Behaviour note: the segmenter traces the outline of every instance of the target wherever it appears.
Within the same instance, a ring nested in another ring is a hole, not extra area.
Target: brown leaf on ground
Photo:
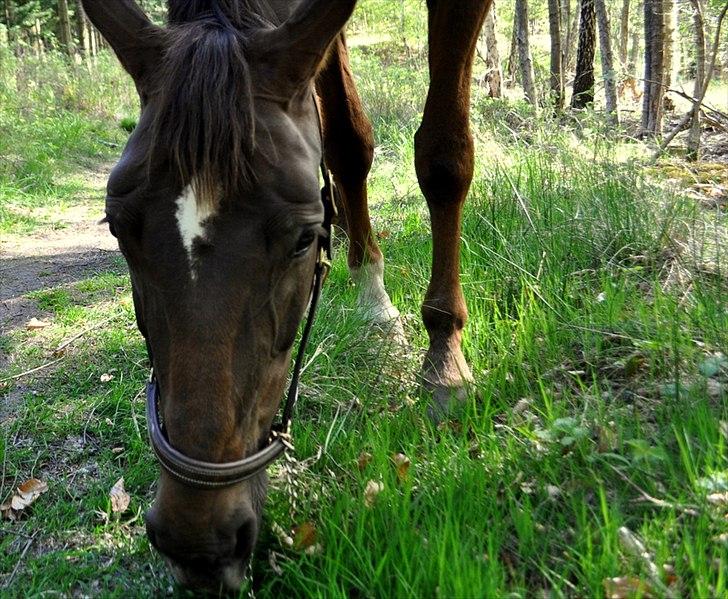
[[[13,497],[11,501],[12,509],[20,511],[30,506],[42,494],[49,490],[46,483],[38,479],[33,478],[26,481],[18,487],[16,494]]]
[[[358,458],[357,462],[358,470],[363,471],[371,462],[373,458],[371,454],[367,452],[362,452]]]
[[[377,497],[384,489],[384,483],[372,480],[369,480],[367,483],[364,494],[365,498],[365,505],[370,508],[373,507]]]
[[[318,534],[314,525],[310,522],[305,522],[294,529],[294,548],[301,550],[305,550],[316,544]]]
[[[0,505],[0,513],[2,518],[14,521],[18,519],[24,510],[34,503],[40,495],[48,491],[48,487],[46,483],[38,479],[33,478],[26,481],[19,486],[9,502]]]
[[[129,506],[131,498],[129,494],[125,490],[123,476],[113,486],[109,494],[112,512],[120,514],[127,510]]]
[[[26,330],[33,331],[43,329],[51,325],[46,321],[40,320],[34,317],[26,323]]]
[[[17,515],[13,509],[10,502],[0,504],[0,519],[13,521],[17,520]]]
[[[649,584],[635,577],[626,576],[624,577],[617,577],[605,579],[603,583],[605,591],[605,595],[610,599],[630,599],[637,596],[645,598],[653,597]]]
[[[406,455],[399,453],[392,456],[392,460],[396,468],[397,476],[400,483],[406,480],[411,463],[410,459]]]

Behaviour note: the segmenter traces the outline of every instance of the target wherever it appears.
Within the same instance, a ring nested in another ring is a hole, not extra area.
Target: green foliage
[[[0,231],[30,230],[43,220],[41,208],[51,200],[59,207],[79,193],[83,186],[67,177],[68,166],[86,160],[92,163],[111,159],[126,139],[125,133],[112,125],[119,115],[133,114],[138,111],[136,93],[115,59],[104,52],[94,63],[85,65],[70,64],[60,55],[48,53],[41,59],[30,56],[21,59],[0,48],[0,129],[4,132],[0,139]]]

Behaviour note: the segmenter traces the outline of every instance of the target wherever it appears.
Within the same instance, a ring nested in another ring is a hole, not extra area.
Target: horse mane
[[[250,166],[255,146],[255,123],[250,70],[246,55],[246,32],[253,28],[272,25],[276,16],[264,0],[170,0],[165,63],[156,91],[159,104],[152,123],[148,159],[150,165],[161,154],[166,155],[176,169],[183,185],[192,185],[198,203],[212,208],[223,198],[235,196],[252,177]]]

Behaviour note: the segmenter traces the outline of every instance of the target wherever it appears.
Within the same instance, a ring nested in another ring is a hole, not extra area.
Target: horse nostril
[[[234,552],[234,557],[238,558],[245,561],[249,559],[252,554],[255,545],[257,534],[257,521],[255,517],[250,517],[245,522],[237,531],[236,540],[237,540]]]

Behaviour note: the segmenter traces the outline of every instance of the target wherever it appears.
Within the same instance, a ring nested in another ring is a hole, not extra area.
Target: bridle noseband
[[[287,450],[293,448],[290,433],[292,418],[299,394],[298,390],[305,352],[313,325],[323,284],[331,265],[332,222],[336,214],[333,187],[330,174],[322,161],[321,168],[324,180],[321,196],[325,212],[323,227],[327,235],[319,237],[317,258],[308,313],[301,337],[294,365],[292,377],[283,411],[281,422],[271,428],[267,445],[252,455],[234,462],[222,463],[205,462],[188,457],[176,449],[170,444],[159,416],[159,404],[160,394],[159,385],[153,370],[147,386],[146,399],[146,412],[150,441],[155,454],[164,470],[174,478],[187,486],[204,489],[218,489],[232,486],[260,474]]]

